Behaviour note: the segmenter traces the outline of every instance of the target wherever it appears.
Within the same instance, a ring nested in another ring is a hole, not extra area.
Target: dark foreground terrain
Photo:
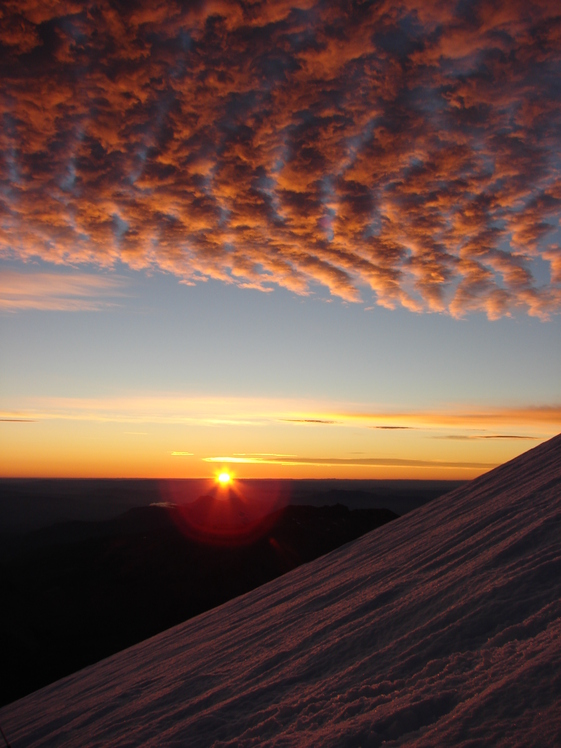
[[[246,592],[395,518],[397,514],[385,509],[360,509],[352,511],[341,505],[318,507],[292,505],[264,517],[246,516],[233,505],[232,516],[222,510],[212,497],[203,497],[187,507],[148,506],[131,509],[119,517],[99,522],[66,522],[24,534],[4,533],[0,539],[0,589],[2,613],[0,620],[0,705],[13,701],[45,685]]]

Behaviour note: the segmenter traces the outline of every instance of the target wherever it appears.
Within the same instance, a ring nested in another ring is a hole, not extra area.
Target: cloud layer
[[[288,428],[304,429],[317,428],[332,430],[342,427],[373,429],[441,431],[452,430],[453,437],[464,436],[471,438],[528,438],[558,432],[561,424],[561,404],[542,406],[497,407],[483,409],[449,405],[440,409],[420,411],[367,410],[359,405],[352,407],[338,407],[332,403],[273,398],[184,396],[180,393],[163,393],[118,397],[45,397],[23,398],[4,407],[0,414],[1,420],[73,420],[99,422],[187,424],[211,426],[239,425],[260,427],[273,424],[284,425]],[[524,429],[514,437],[508,434],[497,435],[499,428]],[[265,456],[288,457],[292,455],[262,453],[249,456]],[[239,457],[248,456],[238,452]]]
[[[0,16],[1,133],[0,250],[6,257],[111,266],[120,260],[135,268],[160,268],[190,283],[210,277],[266,290],[278,285],[306,294],[321,286],[343,299],[419,310],[446,311],[455,316],[482,309],[491,319],[522,309],[543,318],[561,309],[561,253],[558,221],[561,201],[561,14],[554,0],[447,3],[430,0],[363,2],[201,2],[184,4],[154,0],[132,3],[7,0]]]

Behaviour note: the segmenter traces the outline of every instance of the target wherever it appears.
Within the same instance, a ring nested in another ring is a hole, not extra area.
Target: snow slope
[[[561,746],[561,434],[501,467],[342,548],[248,594],[1,709],[0,722],[12,747],[25,746],[306,746]]]

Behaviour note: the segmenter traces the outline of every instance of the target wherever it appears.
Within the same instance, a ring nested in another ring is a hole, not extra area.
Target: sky
[[[561,16],[557,2],[440,2],[425,0],[362,2],[102,2],[7,0],[0,15],[0,477],[208,477],[227,467],[239,478],[472,478],[561,431]]]

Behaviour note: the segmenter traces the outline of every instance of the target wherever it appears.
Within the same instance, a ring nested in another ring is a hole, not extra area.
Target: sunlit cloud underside
[[[187,284],[211,278],[267,291],[279,285],[302,295],[325,288],[341,299],[462,315],[478,309],[495,319],[519,309],[544,318],[561,309],[561,255],[559,234],[561,125],[561,16],[556,2],[435,3],[422,0],[353,4],[332,2],[178,3],[137,2],[116,10],[110,3],[17,1],[4,3],[0,27],[2,93],[1,107],[0,251],[5,258],[115,267],[120,261],[134,268],[167,270]]]

